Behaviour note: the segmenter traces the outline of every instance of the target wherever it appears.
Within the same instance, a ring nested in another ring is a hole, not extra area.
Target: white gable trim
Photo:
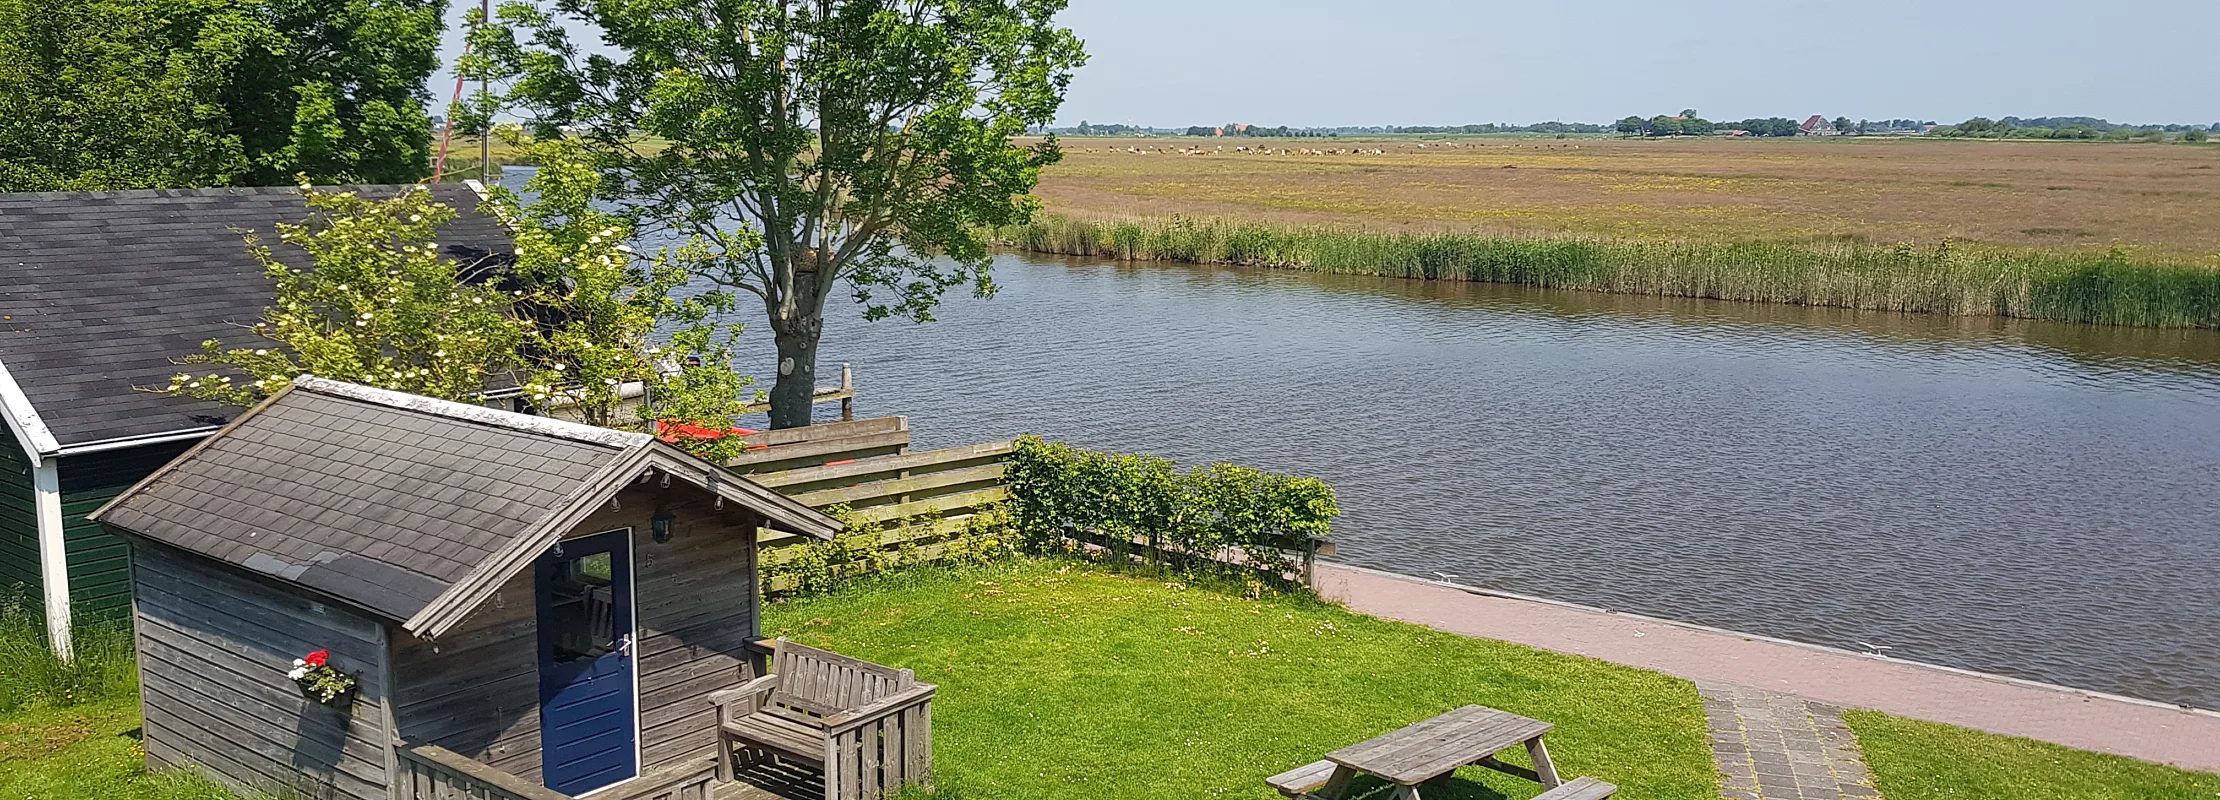
[[[0,362],[0,418],[4,418],[7,427],[22,446],[34,467],[44,465],[48,455],[60,451],[60,445],[4,364]]]

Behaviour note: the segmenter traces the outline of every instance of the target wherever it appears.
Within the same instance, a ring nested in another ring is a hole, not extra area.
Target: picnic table
[[[1290,797],[1306,795],[1323,800],[1345,800],[1357,774],[1369,774],[1396,785],[1396,800],[1419,800],[1419,785],[1448,776],[1461,766],[1478,765],[1540,783],[1546,791],[1539,800],[1594,800],[1609,796],[1617,787],[1591,778],[1581,778],[1569,784],[1561,781],[1542,739],[1554,725],[1485,706],[1469,705],[1447,713],[1329,753],[1325,759],[1269,779],[1269,783]],[[1496,753],[1524,744],[1535,768],[1529,769],[1496,760]]]

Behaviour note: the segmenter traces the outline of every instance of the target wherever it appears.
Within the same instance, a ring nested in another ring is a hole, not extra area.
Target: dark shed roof
[[[240,336],[273,300],[271,285],[245,247],[240,230],[253,230],[290,264],[300,251],[277,244],[274,223],[303,221],[308,213],[299,191],[291,187],[237,188],[0,194],[0,362],[59,447],[209,428],[223,424],[235,410],[215,404],[135,390],[135,386],[165,385],[179,369],[172,359],[197,351],[200,341]],[[466,185],[431,185],[435,198],[462,211],[439,242],[447,255],[465,263],[506,256],[514,246],[497,220],[478,213],[479,197]],[[393,196],[405,186],[347,187],[375,195]]]
[[[829,537],[839,523],[723,469],[693,459],[645,434],[619,431],[305,377],[91,515],[98,521],[133,534],[313,589],[435,635],[445,627],[427,611],[458,618],[473,605],[472,591],[492,588],[563,533],[575,515],[595,507],[645,469],[662,469],[718,492],[792,531]]]

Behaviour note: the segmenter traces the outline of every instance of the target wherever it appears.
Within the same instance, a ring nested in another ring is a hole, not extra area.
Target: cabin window
[[[550,615],[546,622],[550,627],[554,662],[561,663],[598,657],[614,651],[618,645],[615,635],[612,577],[612,553],[600,552],[561,562],[550,587]]]

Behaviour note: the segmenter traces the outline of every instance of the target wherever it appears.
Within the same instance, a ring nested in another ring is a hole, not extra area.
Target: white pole
[[[52,649],[63,661],[73,660],[70,597],[65,533],[58,476],[59,459],[48,457],[33,469],[35,511],[45,615]]]

